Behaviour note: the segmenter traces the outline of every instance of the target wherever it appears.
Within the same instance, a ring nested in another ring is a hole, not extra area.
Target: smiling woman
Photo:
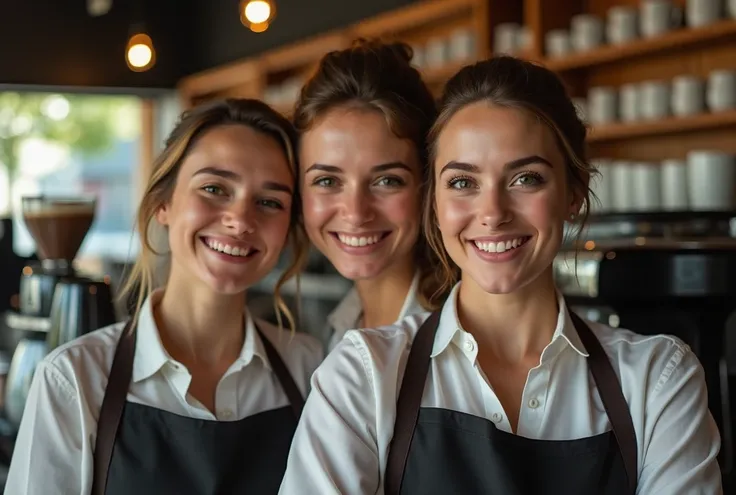
[[[613,495],[660,493],[723,493],[717,458],[721,439],[708,408],[703,368],[689,347],[673,336],[638,335],[624,329],[586,322],[570,311],[554,284],[552,264],[561,244],[565,222],[587,211],[591,169],[585,157],[585,128],[559,78],[545,68],[512,57],[496,57],[462,69],[445,86],[439,117],[430,134],[430,192],[424,206],[424,228],[430,245],[442,263],[439,271],[451,293],[440,310],[418,314],[386,327],[349,331],[312,377],[313,388],[294,438],[281,493],[441,494],[466,493]]]
[[[304,236],[296,219],[298,166],[293,153],[295,134],[290,123],[262,102],[250,100],[228,100],[186,112],[167,141],[165,149],[155,163],[138,212],[142,253],[131,273],[128,289],[139,292],[136,313],[132,320],[95,331],[54,350],[37,368],[20,428],[6,487],[8,493],[39,494],[57,493],[80,494],[240,493],[273,494],[278,489],[290,444],[308,387],[309,378],[321,359],[321,347],[315,339],[255,320],[246,310],[244,292],[272,270],[289,238],[295,258],[277,286],[276,301],[280,301],[278,288],[299,269],[305,250]],[[154,253],[147,234],[153,221],[165,227],[171,251],[169,277],[164,287],[153,287]],[[285,315],[293,326],[293,318],[281,302]]]

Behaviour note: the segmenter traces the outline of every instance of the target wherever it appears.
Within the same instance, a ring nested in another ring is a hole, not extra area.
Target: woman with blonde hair
[[[289,238],[295,258],[276,287],[276,301],[293,328],[293,318],[279,296],[278,288],[301,267],[305,245],[295,213],[298,206],[298,169],[294,154],[295,133],[290,123],[266,105],[256,100],[227,100],[185,111],[155,163],[138,211],[138,226],[143,246],[127,286],[139,295],[133,319],[95,331],[53,350],[37,368],[19,432],[5,493],[32,495],[64,494],[275,493],[281,480],[291,439],[307,392],[309,379],[323,353],[316,339],[254,320],[246,310],[244,292],[272,270]],[[153,287],[154,254],[147,234],[153,221],[167,230],[170,253],[169,275],[164,287]]]
[[[386,327],[349,331],[313,376],[311,393],[295,435],[281,494],[457,494],[552,495],[717,494],[722,492],[718,461],[720,435],[709,411],[703,367],[688,345],[669,335],[644,335],[585,321],[570,311],[555,285],[552,266],[563,239],[564,226],[589,212],[591,167],[586,159],[586,130],[557,75],[541,66],[510,57],[498,57],[463,68],[445,86],[439,117],[430,134],[430,195],[423,212],[429,243],[439,257],[446,285],[453,290],[440,310],[418,314]]]

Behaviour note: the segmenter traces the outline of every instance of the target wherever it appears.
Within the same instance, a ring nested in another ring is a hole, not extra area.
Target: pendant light
[[[142,29],[133,29],[126,47],[126,62],[130,70],[137,72],[143,72],[149,70],[155,65],[156,59],[156,54],[151,37]]]
[[[266,31],[276,16],[276,7],[275,0],[240,0],[239,10],[241,23],[252,31],[258,33]]]

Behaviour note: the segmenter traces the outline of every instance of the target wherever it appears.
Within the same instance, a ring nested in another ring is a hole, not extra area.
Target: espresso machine
[[[22,198],[22,213],[24,221],[37,246],[38,261],[30,261],[22,269],[18,309],[5,312],[5,331],[15,332],[18,337],[8,373],[5,395],[5,416],[15,428],[19,425],[33,373],[37,364],[54,348],[98,328],[114,323],[116,318],[108,276],[100,279],[79,273],[73,266],[73,261],[94,219],[96,203],[95,197],[64,197],[39,196]]]
[[[734,489],[736,440],[733,430],[736,425],[736,410],[732,404],[736,398],[736,212],[667,213],[601,214],[593,216],[589,227],[579,238],[566,243],[555,261],[554,267],[557,284],[572,310],[583,317],[643,334],[668,334],[678,336],[691,347],[703,366],[707,383],[709,407],[718,425],[723,441],[719,460],[727,493]]]

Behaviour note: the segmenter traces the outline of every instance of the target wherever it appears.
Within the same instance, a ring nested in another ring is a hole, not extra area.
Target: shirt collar
[[[354,286],[331,313],[328,317],[328,322],[335,331],[342,331],[350,329],[358,328],[363,309],[357,289]],[[401,320],[410,315],[417,313],[426,311],[419,302],[418,297],[419,275],[417,272],[414,277],[411,285],[405,299],[397,321]]]
[[[442,308],[431,356],[433,358],[440,354],[453,342],[459,342],[455,335],[465,332],[460,323],[457,313],[457,299],[461,282],[458,282],[453,288]],[[570,316],[567,305],[562,294],[557,291],[559,311],[555,331],[551,341],[542,353],[542,360],[545,361],[558,354],[561,349],[558,342],[565,342],[582,356],[587,357],[587,352],[581,341]]]
[[[163,289],[156,289],[146,300],[142,306],[138,315],[136,344],[132,378],[133,382],[139,382],[152,376],[159,371],[168,363],[177,364],[163,346],[153,313],[153,306],[159,303],[163,293]],[[270,370],[270,365],[261,339],[256,330],[255,323],[250,314],[246,310],[245,321],[245,330],[244,342],[237,362],[243,367],[249,364],[255,356],[259,357]]]

